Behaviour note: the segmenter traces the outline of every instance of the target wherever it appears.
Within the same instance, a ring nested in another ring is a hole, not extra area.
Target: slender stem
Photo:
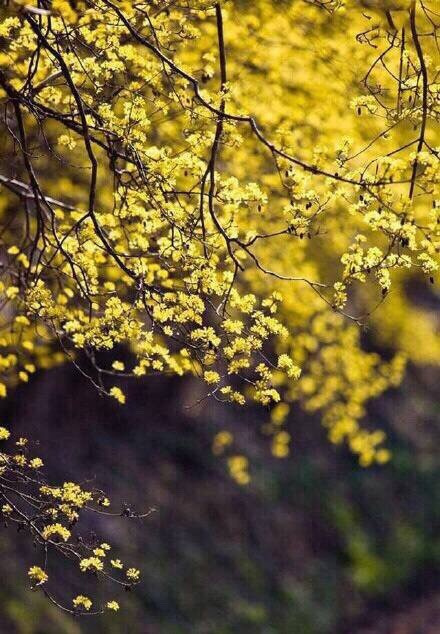
[[[422,118],[418,143],[417,146],[417,154],[413,164],[410,186],[409,197],[413,198],[417,178],[418,160],[418,154],[422,149],[424,144],[427,120],[428,106],[428,73],[417,29],[416,20],[416,0],[413,0],[410,9],[410,25],[412,37],[416,51],[420,66],[420,70],[422,79]]]

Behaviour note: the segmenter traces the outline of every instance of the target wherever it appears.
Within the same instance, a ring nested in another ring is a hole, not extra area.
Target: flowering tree
[[[161,373],[196,374],[206,386],[206,397],[243,405],[250,399],[269,408],[273,454],[288,455],[290,436],[283,426],[291,403],[298,402],[309,411],[320,411],[332,443],[346,441],[364,466],[388,461],[383,432],[360,425],[368,401],[401,381],[406,359],[421,363],[440,361],[440,347],[432,313],[412,302],[407,290],[413,281],[434,283],[439,247],[439,69],[436,65],[440,19],[435,0],[335,0],[271,1],[151,0],[147,2],[101,0],[14,0],[1,9],[0,98],[1,106],[0,217],[2,241],[1,394],[36,370],[69,360],[91,381],[98,392],[126,401],[117,378]],[[234,479],[243,484],[249,479],[245,457],[231,456],[228,462]],[[377,348],[393,351],[384,358],[363,348],[361,333],[367,323]],[[232,433],[225,430],[214,439],[214,452],[221,454],[233,443]],[[37,534],[43,542],[64,528],[57,522]],[[130,364],[117,357],[122,345],[131,352]],[[31,577],[42,582],[46,572],[33,570]],[[19,468],[33,468],[25,457]],[[83,596],[77,605],[90,609]]]

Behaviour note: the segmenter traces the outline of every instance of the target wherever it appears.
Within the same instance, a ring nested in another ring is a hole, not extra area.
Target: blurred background
[[[106,491],[116,506],[126,503],[139,512],[154,506],[157,510],[146,521],[95,521],[89,527],[116,546],[117,555],[141,569],[144,580],[134,591],[118,597],[122,610],[108,617],[74,619],[52,608],[41,595],[27,589],[26,569],[35,556],[26,537],[1,528],[0,631],[15,634],[268,634],[436,634],[440,631],[439,534],[440,515],[437,455],[440,411],[437,399],[438,371],[411,367],[402,386],[370,404],[369,416],[386,430],[394,457],[389,464],[363,469],[347,450],[329,444],[319,420],[294,407],[287,425],[293,439],[291,456],[282,460],[274,458],[260,428],[266,413],[260,409],[236,409],[207,401],[195,408],[198,384],[192,380],[153,379],[126,383],[127,406],[100,397],[73,367],[65,366],[35,375],[29,384],[20,386],[2,408],[2,424],[10,423],[17,434],[39,439],[51,482],[83,476]],[[236,445],[249,457],[252,480],[248,486],[239,486],[229,477],[223,461],[211,453],[212,436],[226,425],[234,427]],[[65,592],[75,592],[79,574],[63,561],[60,566]]]

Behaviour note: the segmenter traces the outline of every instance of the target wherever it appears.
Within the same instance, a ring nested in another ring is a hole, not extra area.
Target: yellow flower
[[[111,560],[111,564],[114,568],[121,569],[123,568],[123,566],[122,562],[118,559],[114,560]]]
[[[18,466],[22,467],[26,466],[26,461],[27,463],[25,456],[21,454],[17,454],[13,456],[13,458],[15,462]]]
[[[297,379],[301,376],[301,371],[299,367],[295,365],[292,359],[286,354],[283,354],[278,357],[278,368],[286,371],[287,376],[291,378]]]
[[[42,531],[42,535],[44,539],[48,540],[53,536],[59,536],[62,540],[67,541],[71,535],[70,531],[59,523],[55,523],[44,527]]]
[[[26,316],[22,315],[18,315],[15,319],[15,323],[26,326],[30,325],[30,321],[29,320]]]
[[[96,548],[93,550],[93,554],[98,557],[105,557],[106,553],[105,552],[102,548]]]
[[[123,362],[115,360],[112,364],[112,368],[116,371],[121,371],[121,372],[125,370],[125,366]]]
[[[217,433],[213,440],[212,448],[214,455],[218,455],[224,452],[225,448],[229,446],[233,443],[233,435],[228,431],[224,430]]]
[[[220,380],[220,376],[217,372],[213,371],[205,371],[203,377],[205,381],[209,384],[212,384],[216,383]]]
[[[73,599],[73,604],[75,608],[76,608],[83,606],[85,610],[89,611],[92,606],[92,601],[87,597],[83,595],[78,595],[77,597]]]
[[[80,568],[82,572],[88,571],[89,570],[93,572],[98,572],[103,570],[103,562],[97,557],[92,557],[88,558],[85,558],[80,561]]]
[[[123,404],[126,402],[126,398],[124,394],[120,388],[118,387],[114,386],[110,389],[109,394],[112,396],[120,403]]]
[[[140,576],[140,571],[137,569],[133,568],[129,568],[126,572],[126,574],[127,578],[131,581],[138,581]]]
[[[4,427],[0,427],[0,440],[7,440],[10,436],[10,432]]]
[[[35,585],[41,585],[45,583],[48,579],[48,576],[45,571],[44,571],[38,566],[32,566],[28,571],[28,575],[30,579],[34,584]]]
[[[31,459],[29,463],[30,466],[35,469],[41,468],[44,464],[40,457],[36,457],[32,459]]]
[[[238,484],[243,485],[247,485],[250,481],[250,476],[248,470],[249,460],[245,456],[241,455],[234,455],[229,458],[227,462],[229,470],[231,476]]]
[[[112,600],[112,601],[107,602],[106,606],[108,610],[118,611],[119,609],[119,605],[116,601]]]
[[[15,286],[11,286],[6,289],[6,297],[7,295],[8,299],[11,299],[15,297],[19,294],[19,288]]]

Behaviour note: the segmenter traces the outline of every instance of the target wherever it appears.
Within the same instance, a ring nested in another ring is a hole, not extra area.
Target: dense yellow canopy
[[[438,265],[438,108],[439,100],[436,2],[428,2],[244,1],[131,2],[46,0],[38,2],[12,2],[1,12],[0,97],[2,109],[1,196],[3,309],[1,347],[2,395],[17,378],[25,382],[33,370],[73,358],[100,391],[124,402],[118,376],[195,372],[206,384],[206,396],[242,404],[249,398],[270,407],[274,454],[287,455],[289,436],[281,427],[293,400],[311,411],[321,411],[332,442],[347,440],[364,465],[388,460],[381,433],[360,428],[367,401],[400,382],[407,357],[418,363],[439,363],[440,351],[435,315],[412,300],[407,290],[414,278],[433,281]],[[368,324],[370,343],[387,352],[386,360],[362,347],[362,326]],[[118,359],[119,343],[132,349],[130,366]],[[113,364],[104,365],[100,352],[114,350]]]

